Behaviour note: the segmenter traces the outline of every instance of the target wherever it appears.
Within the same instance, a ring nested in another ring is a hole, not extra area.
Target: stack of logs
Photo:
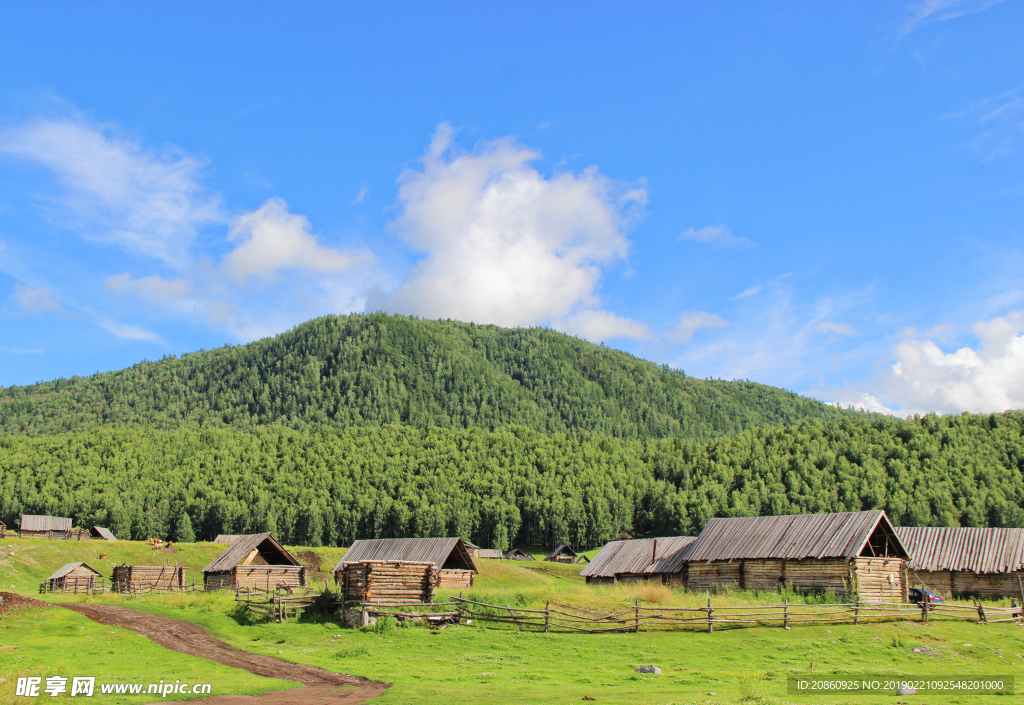
[[[362,561],[343,564],[343,598],[345,602],[371,603],[382,602],[391,604],[424,603],[431,602],[439,582],[438,572],[434,564],[426,562],[386,561]]]

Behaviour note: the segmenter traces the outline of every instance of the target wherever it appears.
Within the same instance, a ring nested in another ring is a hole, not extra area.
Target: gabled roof
[[[478,557],[488,559],[503,559],[504,557],[502,551],[498,549],[479,549]]]
[[[712,518],[689,550],[688,561],[726,561],[738,559],[784,559],[788,560],[838,558],[849,560],[858,556],[877,529],[886,533],[896,546],[899,558],[910,558],[883,509],[858,512],[756,517]]]
[[[513,559],[517,556],[520,556],[526,559],[531,560],[536,560],[532,555],[526,553],[520,549],[516,548],[511,550],[505,555],[505,559],[509,560]]]
[[[72,519],[68,518],[39,515],[21,515],[20,531],[70,531],[72,528]]]
[[[453,553],[459,553],[461,561],[467,564],[471,570],[477,570],[461,538],[455,537],[447,538],[405,538],[356,540],[335,567],[334,572],[341,570],[344,564],[363,561],[399,561],[431,563],[441,568]]]
[[[46,580],[52,580],[64,577],[79,567],[84,566],[98,576],[102,577],[102,574],[84,562],[76,562],[72,563],[67,563],[48,578]]]
[[[109,529],[101,527],[94,526],[91,531],[92,535],[96,535],[108,541],[117,541],[116,537],[112,533]]]
[[[571,555],[573,558],[578,557],[577,553],[567,545],[560,545],[546,556],[544,560],[547,561],[553,560],[563,554]]]
[[[270,533],[262,533],[250,535],[240,535],[218,556],[202,570],[203,573],[231,571],[235,567],[242,564],[254,550],[258,550],[260,555],[266,560],[268,556],[272,559],[266,562],[275,565],[302,565],[295,558],[276,541]]]
[[[1024,570],[1024,529],[1016,528],[918,527],[897,527],[897,533],[911,555],[910,569],[925,571],[968,571],[978,573],[1000,573]]]
[[[228,544],[232,543],[235,540],[244,535],[228,535],[220,534],[214,539],[213,543]]]
[[[690,549],[697,537],[659,537],[659,538],[612,541],[605,545],[597,555],[579,575],[586,577],[611,577],[621,574],[643,575],[680,572],[685,564]]]

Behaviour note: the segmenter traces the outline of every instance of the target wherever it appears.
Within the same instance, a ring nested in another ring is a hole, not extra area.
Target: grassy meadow
[[[786,676],[845,674],[918,676],[1017,675],[1017,693],[1024,685],[1024,629],[1011,624],[987,625],[952,620],[904,621],[876,624],[743,628],[627,634],[539,634],[475,624],[437,630],[384,624],[369,631],[342,627],[334,618],[310,616],[296,623],[274,624],[238,612],[231,593],[140,596],[43,596],[51,602],[88,601],[116,604],[199,623],[227,642],[250,651],[394,684],[378,701],[383,705],[427,703],[577,703],[589,698],[598,703],[736,703],[901,702],[891,695],[840,695],[831,700],[815,695],[786,695]],[[219,693],[283,689],[292,686],[164,650],[126,630],[101,638],[111,630],[65,609],[30,609],[0,619],[0,702],[12,701],[13,679],[19,673],[54,673],[69,666],[88,665],[117,677],[132,678],[144,668],[151,668],[158,679],[188,674],[191,680],[209,679]],[[641,585],[588,586],[578,575],[581,567],[535,561],[480,561],[475,586],[464,595],[486,603],[541,607],[548,600],[593,609],[620,608],[640,599],[644,604],[705,605],[709,595]],[[108,576],[110,563],[142,562],[156,554],[143,543],[81,543],[5,540],[0,582],[32,595],[39,581],[66,561],[85,560]],[[1020,696],[928,693],[911,700],[924,703],[1010,703]],[[196,574],[222,547],[200,544],[175,546],[173,555]],[[710,597],[715,605],[777,604],[781,595],[743,591]],[[343,549],[314,549],[327,570],[340,558]],[[660,676],[635,674],[635,667],[654,663],[664,671]],[[120,697],[106,701],[97,695],[95,702],[151,702],[153,696]],[[831,597],[788,594],[790,601],[823,602]],[[105,549],[105,562],[88,560]]]

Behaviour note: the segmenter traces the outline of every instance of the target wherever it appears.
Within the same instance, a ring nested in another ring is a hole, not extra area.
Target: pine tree
[[[194,543],[196,539],[191,520],[187,512],[183,512],[182,516],[176,528],[176,534],[175,541],[181,543]]]

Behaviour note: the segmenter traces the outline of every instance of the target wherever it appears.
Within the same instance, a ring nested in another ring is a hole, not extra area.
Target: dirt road
[[[244,669],[254,674],[302,683],[306,687],[285,691],[269,692],[256,696],[242,696],[222,695],[188,702],[205,705],[351,705],[364,702],[382,694],[390,686],[360,677],[334,673],[311,666],[292,664],[273,657],[251,653],[231,646],[219,640],[197,624],[110,605],[69,604],[64,606],[102,624],[126,628],[141,633],[165,648],[211,660],[225,665]]]

